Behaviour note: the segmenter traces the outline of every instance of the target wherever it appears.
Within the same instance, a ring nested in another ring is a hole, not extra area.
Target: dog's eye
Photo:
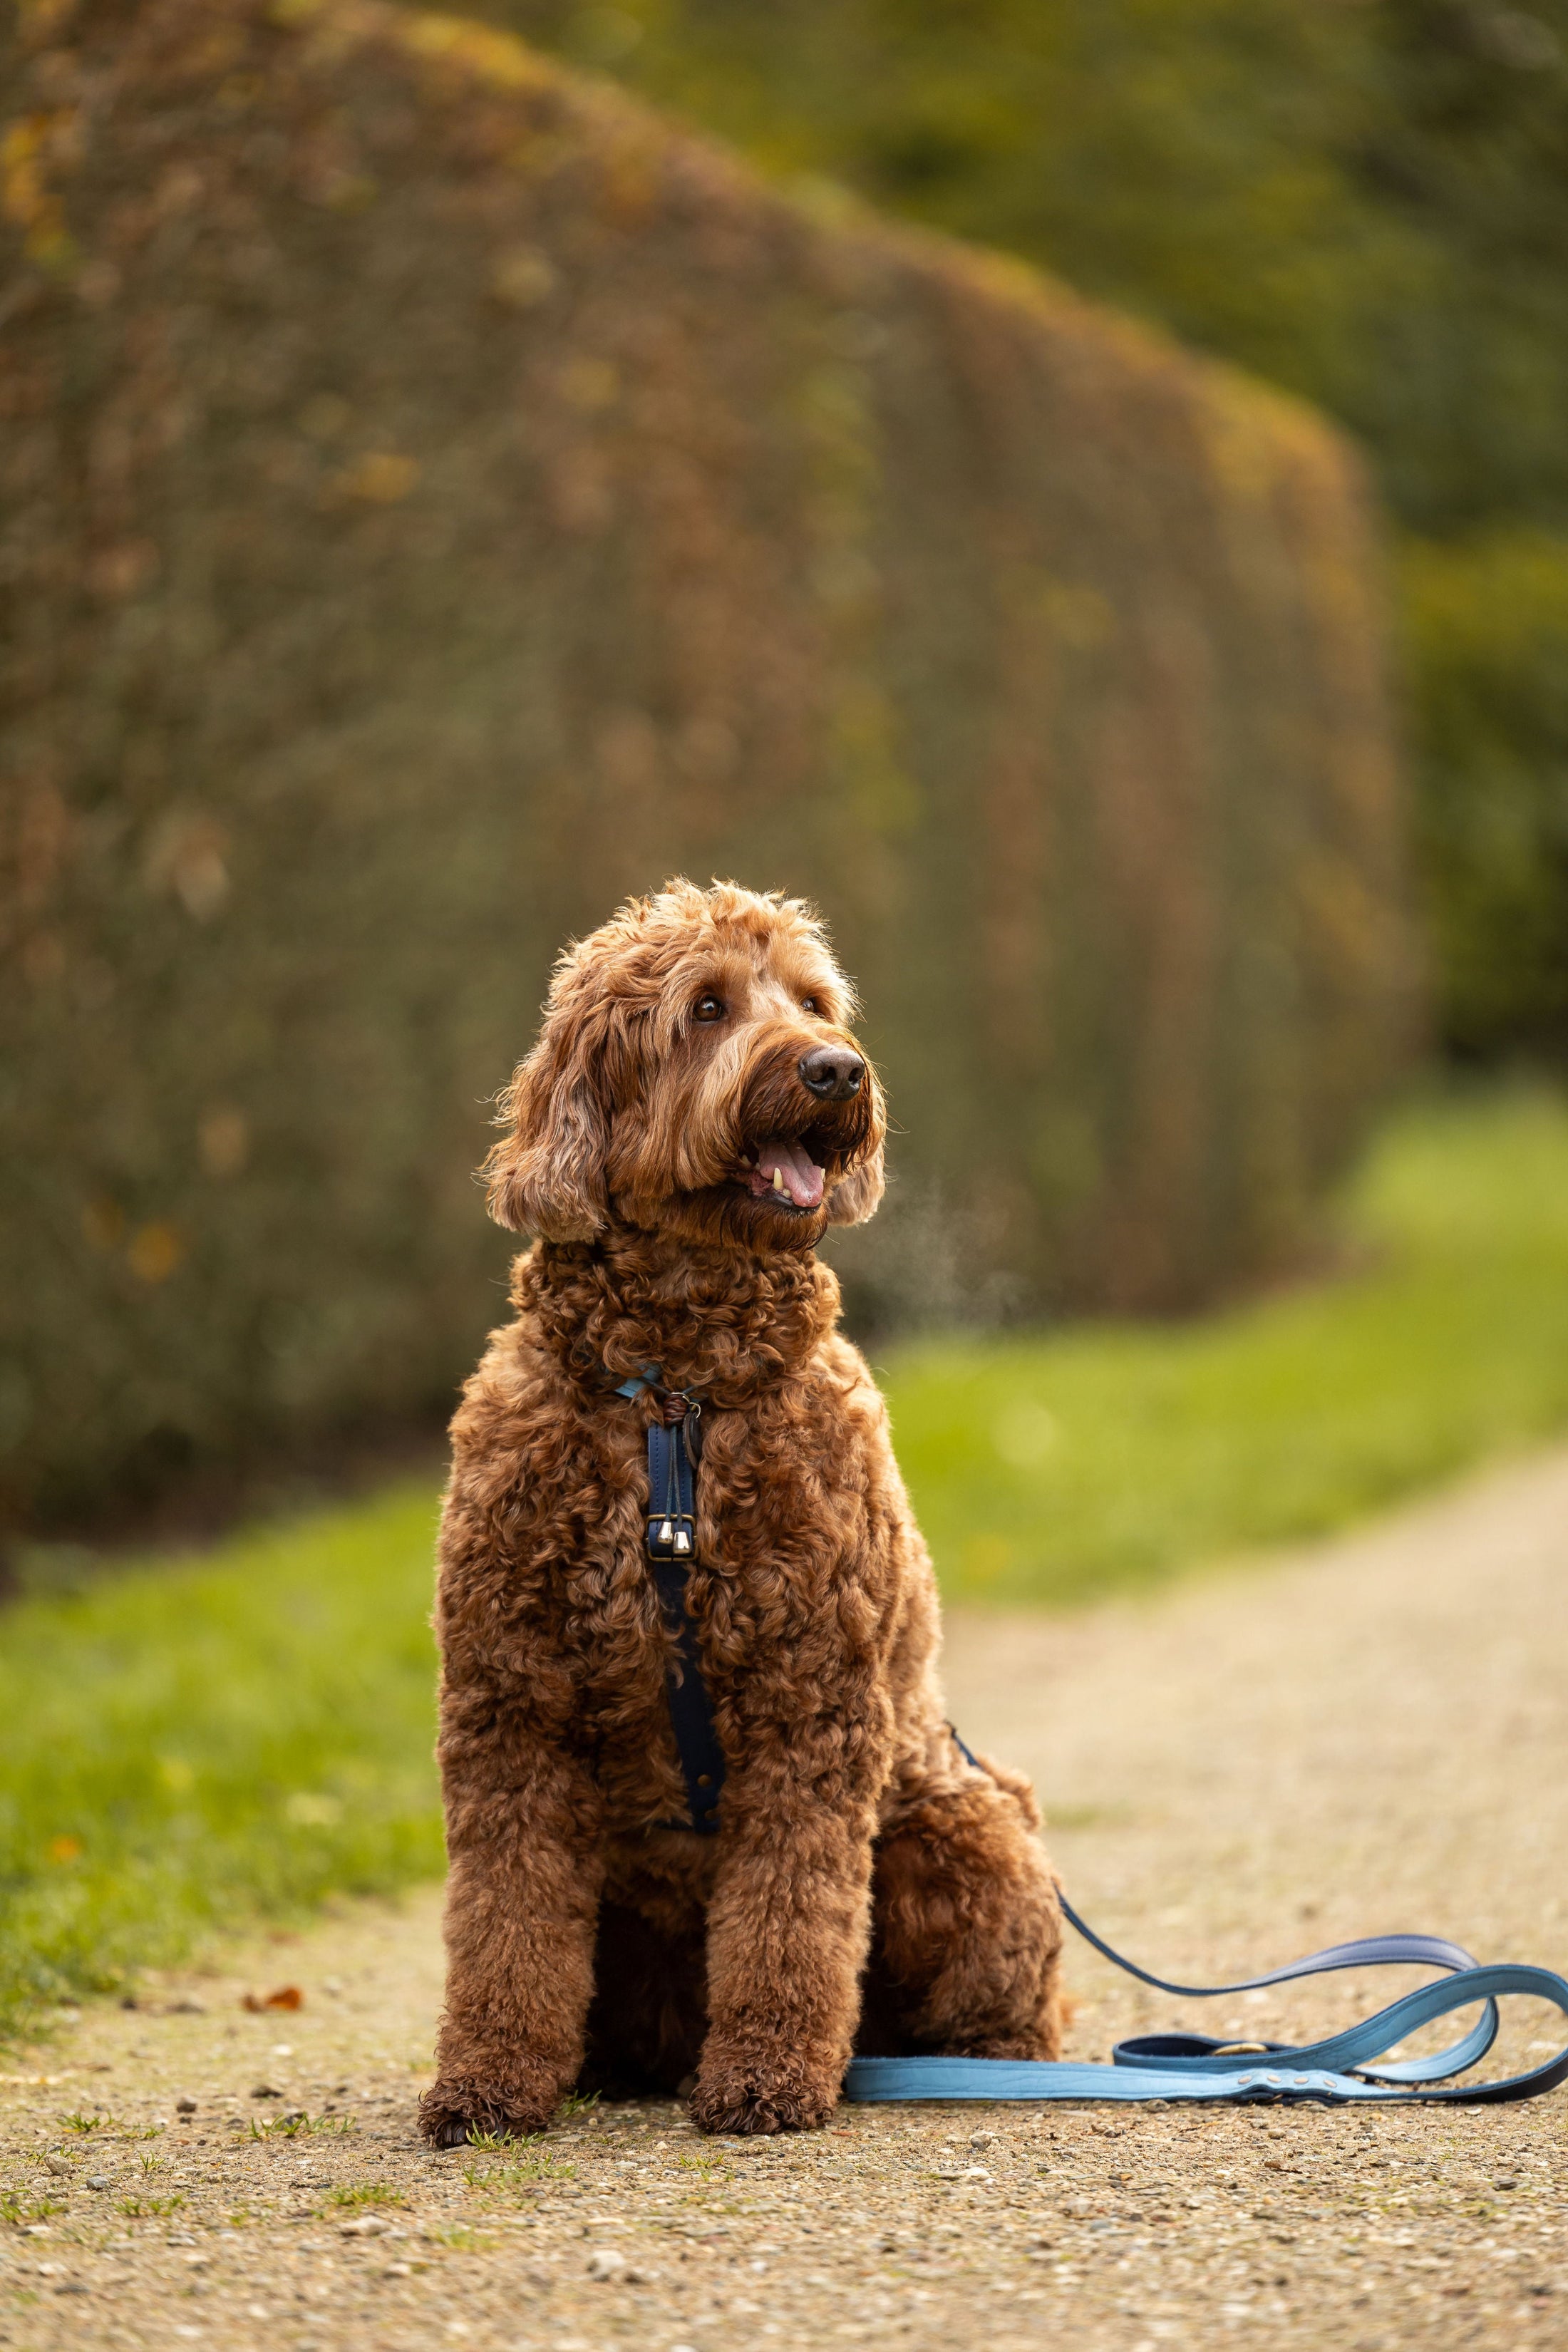
[[[819,1001],[816,996],[808,995],[802,1000],[802,1009],[809,1014],[817,1015],[821,1010]]]
[[[699,999],[694,1008],[695,1017],[699,1022],[710,1023],[723,1018],[725,1009],[722,1000],[712,992],[707,992]]]

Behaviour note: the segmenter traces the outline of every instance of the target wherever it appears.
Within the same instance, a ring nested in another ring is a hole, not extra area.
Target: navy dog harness
[[[656,1365],[619,1386],[615,1393],[634,1400],[646,1390],[654,1394],[666,1419],[650,1422],[647,1434],[648,1492],[646,1549],[674,1647],[666,1683],[669,1713],[691,1816],[689,1827],[699,1834],[714,1834],[719,1828],[719,1801],[725,1777],[725,1761],[714,1726],[710,1698],[701,1667],[698,1631],[689,1605],[688,1577],[695,1559],[695,1470],[700,1453],[700,1405],[688,1392],[667,1390]],[[660,1822],[656,1827],[685,1829],[686,1823]]]
[[[854,2057],[845,2077],[844,2096],[865,2103],[932,2100],[1412,2103],[1507,2104],[1538,2095],[1568,2080],[1568,2049],[1535,2068],[1500,2081],[1468,2084],[1458,2080],[1490,2051],[1500,2029],[1498,1998],[1520,1993],[1550,2002],[1568,2020],[1568,1979],[1551,1969],[1517,1963],[1482,1964],[1448,1939],[1419,1934],[1392,1934],[1336,1944],[1258,1977],[1215,1987],[1183,1986],[1160,1979],[1119,1954],[1082,1919],[1058,1888],[1063,1916],[1105,1959],[1151,1987],[1183,1999],[1215,1999],[1350,1969],[1418,1964],[1444,1972],[1357,2025],[1315,2043],[1236,2042],[1189,2033],[1146,2034],[1116,2044],[1110,2064],[929,2055]],[[695,1559],[695,1473],[700,1455],[700,1406],[691,1394],[666,1389],[658,1367],[650,1364],[615,1391],[630,1401],[649,1391],[663,1416],[648,1425],[647,1552],[674,1647],[667,1684],[671,1722],[692,1821],[654,1827],[716,1834],[725,1771],[688,1593],[688,1573]],[[1420,2027],[1480,2001],[1479,2021],[1447,2048],[1423,2058],[1372,2063]],[[952,1737],[970,1767],[984,1770],[954,1729]]]

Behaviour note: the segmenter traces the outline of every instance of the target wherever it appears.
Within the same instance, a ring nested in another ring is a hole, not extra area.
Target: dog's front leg
[[[471,2129],[503,2135],[542,2130],[579,2073],[593,1979],[593,1948],[603,1870],[597,1838],[599,1801],[592,1780],[578,1761],[528,1725],[515,1701],[481,1684],[448,1685],[443,1691],[440,1755],[447,1805],[449,1872],[445,1926],[448,1967],[446,2007],[437,2046],[437,2080],[421,2101],[421,2129],[438,2146],[460,2145]]]
[[[757,1808],[725,1826],[708,1923],[709,2024],[691,2105],[693,2119],[704,2131],[762,2134],[821,2126],[837,2105],[858,2019],[860,1979],[868,1947],[872,1852],[871,1822],[825,1809],[795,1822],[783,1816],[783,1808]]]

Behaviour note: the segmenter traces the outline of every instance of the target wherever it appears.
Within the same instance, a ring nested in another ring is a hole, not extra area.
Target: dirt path
[[[1568,2100],[1487,2111],[847,2109],[828,2135],[767,2144],[700,2142],[669,2105],[574,2117],[532,2150],[429,2156],[412,2136],[440,1980],[434,1896],[228,1955],[219,1970],[161,1984],[138,2011],[89,2011],[0,2094],[0,2179],[15,2200],[0,2240],[0,2342],[35,2352],[97,2345],[309,2352],[441,2345],[524,2352],[710,2352],[761,2337],[794,2348],[867,2345],[1205,2352],[1215,2343],[1335,2347],[1568,2345]],[[951,1699],[967,1736],[1031,1768],[1055,1816],[1051,1842],[1079,1905],[1131,1953],[1201,1981],[1352,1933],[1410,1924],[1452,1933],[1485,1956],[1568,1962],[1568,1455],[1552,1456],[1286,1565],[1068,1622],[964,1617],[950,1629]],[[1102,2055],[1119,2032],[1183,2013],[1076,1953],[1074,2055]],[[1337,1979],[1312,1991],[1216,2005],[1227,2033],[1294,2036],[1347,2017],[1365,1999]],[[1533,2057],[1556,2023],[1536,2011],[1510,2021],[1504,2058]],[[299,2012],[247,2013],[242,1993],[302,1986]]]

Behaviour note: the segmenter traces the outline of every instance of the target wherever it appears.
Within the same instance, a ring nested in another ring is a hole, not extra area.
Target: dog
[[[701,2130],[758,2135],[819,2126],[831,2116],[853,2051],[1053,2059],[1060,2048],[1058,1892],[1026,1780],[962,1748],[943,1713],[935,1578],[895,1462],[884,1402],[859,1352],[837,1331],[838,1285],[814,1253],[827,1229],[868,1219],[883,1193],[884,1100],[852,1033],[853,996],[812,910],[780,895],[674,880],[563,953],[538,1040],[500,1099],[504,1134],[486,1165],[492,1214],[534,1242],[513,1264],[513,1321],[495,1333],[458,1408],[438,1551],[439,1743],[448,1851],[447,2001],[421,2128],[437,2146],[542,2130],[574,2085],[621,2096],[682,2091]],[[715,1835],[693,1824],[669,1712],[673,1631],[645,1553],[647,1423],[678,1391],[701,1413],[695,1551],[685,1596],[724,1773]]]

